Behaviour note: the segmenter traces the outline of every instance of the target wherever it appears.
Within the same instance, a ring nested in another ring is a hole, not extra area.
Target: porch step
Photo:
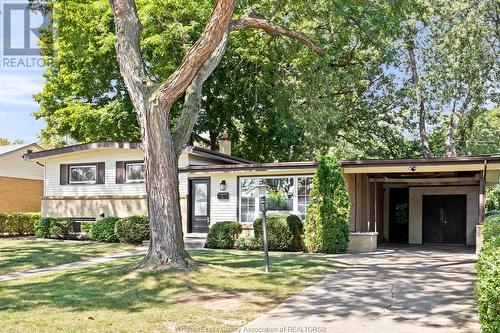
[[[205,234],[188,234],[184,239],[185,247],[188,249],[203,249],[206,242],[207,235]]]

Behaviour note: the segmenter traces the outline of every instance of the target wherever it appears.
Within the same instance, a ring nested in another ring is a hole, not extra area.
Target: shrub
[[[249,236],[245,237],[242,237],[236,240],[234,245],[236,249],[241,250],[261,250],[262,248],[261,243],[254,237]]]
[[[36,221],[40,219],[40,213],[0,213],[0,235],[4,234],[21,236],[26,235],[34,235],[34,225]]]
[[[485,213],[485,218],[495,215],[500,215],[500,210],[492,210]]]
[[[36,236],[40,238],[61,238],[63,239],[68,237],[69,230],[73,222],[70,219],[64,218],[42,217],[34,223],[34,231]]]
[[[131,216],[126,218],[120,219],[115,223],[114,230],[115,234],[119,241],[123,243],[136,244],[141,244],[145,240],[149,239],[150,228],[149,227],[149,220],[147,216]]]
[[[500,216],[496,215],[489,218],[484,221],[483,230],[484,244],[481,251],[479,260],[476,265],[477,272],[476,285],[476,290],[478,310],[481,325],[483,333],[495,333],[500,332]]]
[[[81,223],[81,231],[89,235],[90,235],[90,231],[95,222],[87,221],[85,221]]]
[[[486,193],[486,210],[487,212],[494,211],[500,211],[500,186],[497,186],[493,187],[487,188]]]
[[[266,221],[268,233],[268,247],[270,251],[302,251],[303,249],[302,239],[303,229],[303,224],[299,217],[292,215],[287,216],[283,215],[274,215],[267,217]],[[253,227],[255,236],[259,244],[263,244],[263,236],[262,219],[259,218],[254,221]]]
[[[92,239],[103,242],[118,242],[118,239],[115,234],[115,225],[119,218],[115,217],[105,217],[93,223],[92,224],[89,231],[89,234]]]
[[[308,207],[305,226],[305,237],[304,241],[307,250],[311,252],[336,253],[344,253],[347,251],[349,239],[349,230],[348,226],[350,205],[348,196],[345,187],[340,165],[335,157],[331,156],[321,156],[319,160],[317,172],[313,180],[313,185],[310,196],[310,203]]]
[[[242,231],[242,227],[240,223],[235,221],[225,221],[221,222],[218,222],[211,226],[208,233],[206,242],[205,246],[206,248],[229,249],[233,248],[236,240]]]
[[[71,227],[73,222],[71,220],[63,218],[58,218],[51,221],[50,226],[49,232],[50,234],[50,238],[63,239],[67,239],[69,234],[69,231]]]
[[[56,219],[55,218],[47,217],[43,217],[34,223],[34,227],[35,235],[40,238],[50,238],[50,230],[51,222]]]

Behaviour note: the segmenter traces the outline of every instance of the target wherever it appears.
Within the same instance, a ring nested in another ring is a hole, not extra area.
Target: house
[[[484,186],[498,183],[500,168],[500,156],[487,156],[476,157],[386,160],[363,160],[341,161],[342,169],[351,203],[350,225],[352,250],[374,250],[379,242],[397,242],[414,244],[431,243],[475,244],[475,229],[482,219],[484,203]],[[190,236],[207,234],[210,225],[220,221],[239,221],[248,231],[259,214],[257,186],[261,181],[268,185],[268,214],[296,214],[305,220],[312,180],[317,168],[317,162],[256,163],[231,156],[230,141],[224,138],[219,152],[197,147],[187,147],[179,159],[179,186],[184,234]],[[25,159],[45,164],[45,180],[42,215],[70,217],[77,221],[94,220],[102,216],[126,216],[147,213],[143,158],[140,144],[123,142],[97,142],[26,154]]]
[[[0,213],[11,212],[39,212],[41,208],[40,203],[43,193],[43,166],[33,161],[26,161],[22,158],[25,154],[42,150],[37,144],[32,143],[30,144],[21,144],[0,146]]]
[[[186,148],[179,158],[179,185],[184,235],[207,234],[209,225],[219,221],[236,220],[250,228],[254,220],[258,215],[258,206],[256,202],[256,186],[261,178],[270,186],[276,202],[270,213],[294,213],[304,217],[312,178],[315,171],[315,162],[259,164],[230,155],[230,142],[221,142],[221,152],[191,146]],[[45,178],[42,211],[42,216],[67,217],[73,218],[77,224],[84,221],[95,220],[101,216],[116,216],[147,215],[146,191],[144,181],[143,155],[140,144],[125,142],[95,142],[27,154],[24,159],[45,165]]]

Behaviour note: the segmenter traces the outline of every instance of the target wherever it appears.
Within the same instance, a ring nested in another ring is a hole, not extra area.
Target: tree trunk
[[[419,132],[421,144],[422,151],[425,158],[431,158],[432,156],[428,141],[428,137],[426,127],[426,120],[425,99],[421,90],[417,68],[416,60],[413,47],[413,41],[411,41],[407,48],[410,67],[412,75],[412,82],[414,86],[418,108],[419,118]]]
[[[162,112],[158,105],[154,104],[148,115],[143,120],[144,127],[143,134],[143,147],[145,158],[146,180],[146,189],[148,200],[148,206],[150,222],[150,244],[148,253],[138,267],[154,270],[165,266],[184,267],[188,266],[191,260],[184,247],[180,203],[178,172],[178,162],[171,136],[168,130],[168,118],[165,112]]]
[[[445,147],[445,156],[448,157],[455,157],[457,156],[454,135],[456,125],[455,108],[455,104],[453,107],[452,113],[450,114],[447,132],[445,139],[444,145]]]

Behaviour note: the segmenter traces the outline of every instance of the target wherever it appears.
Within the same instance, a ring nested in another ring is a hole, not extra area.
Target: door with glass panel
[[[210,188],[209,179],[194,179],[190,181],[190,225],[189,232],[194,233],[208,233],[209,227],[210,205]]]

